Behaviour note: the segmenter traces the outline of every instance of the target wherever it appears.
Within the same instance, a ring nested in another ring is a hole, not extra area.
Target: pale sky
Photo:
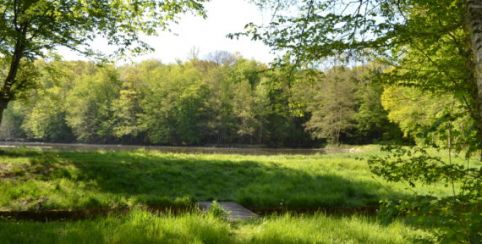
[[[266,63],[272,61],[274,55],[270,53],[270,49],[262,43],[252,41],[247,38],[242,38],[239,40],[232,40],[226,37],[227,34],[242,31],[245,24],[252,22],[259,24],[265,22],[269,22],[271,16],[259,10],[257,6],[249,3],[248,0],[212,0],[205,5],[207,12],[207,19],[190,15],[180,17],[179,24],[171,25],[172,33],[162,32],[156,37],[148,37],[144,40],[156,50],[154,52],[148,53],[133,59],[133,61],[139,61],[147,59],[158,59],[165,63],[171,63],[177,60],[185,60],[189,55],[190,51],[194,48],[199,49],[199,58],[204,58],[208,53],[216,51],[227,51],[233,53],[239,52],[243,57],[260,61]],[[85,59],[72,52],[61,47],[58,52],[67,60]],[[110,49],[101,41],[95,41],[93,45],[95,49],[106,50]]]

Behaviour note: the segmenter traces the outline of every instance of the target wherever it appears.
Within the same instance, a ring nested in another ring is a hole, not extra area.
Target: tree
[[[139,126],[145,131],[148,138],[151,143],[160,144],[180,144],[184,145],[195,144],[202,142],[206,134],[208,109],[207,104],[209,94],[209,90],[202,78],[202,74],[192,61],[182,65],[171,65],[152,70],[150,74],[150,80],[142,100],[140,102],[143,112],[139,117]]]
[[[44,98],[35,103],[31,111],[27,114],[25,119],[22,124],[22,126],[32,138],[48,141],[70,141],[72,137],[70,130],[65,122],[65,118],[66,114],[64,106],[58,106],[64,102],[60,89],[58,87],[54,87],[42,92],[38,94]]]
[[[232,98],[237,91],[234,86],[234,82],[229,76],[230,65],[234,64],[224,63],[224,64],[219,60],[207,61],[203,60],[192,60],[195,66],[201,74],[202,80],[208,90],[209,97],[207,97],[205,113],[208,118],[206,125],[206,140],[210,141],[217,144],[223,144],[232,143],[234,140],[236,123],[233,108],[233,100]],[[229,53],[226,52],[219,57],[225,56],[226,57],[231,57]],[[228,62],[236,62],[233,56],[233,60]]]
[[[25,109],[25,107],[18,103],[13,102],[5,112],[5,116],[4,120],[0,126],[0,140],[17,140],[20,138],[25,138],[25,132],[21,126],[24,120],[25,114],[27,114],[26,111],[21,111]]]
[[[236,91],[233,98],[233,112],[235,116],[237,123],[237,129],[236,134],[240,137],[240,141],[246,140],[250,143],[254,143],[254,141],[256,134],[259,130],[261,124],[259,120],[259,115],[257,118],[257,108],[259,108],[257,101],[258,97],[256,96],[255,87],[254,88],[246,78],[235,83],[234,88]]]
[[[392,121],[398,124],[405,136],[411,137],[417,141],[419,145],[445,146],[447,142],[443,135],[446,134],[446,128],[448,122],[454,131],[463,132],[454,138],[455,133],[452,133],[452,144],[465,147],[467,142],[474,136],[473,131],[471,118],[464,110],[464,106],[450,94],[437,94],[425,93],[415,88],[391,86],[385,89],[382,96],[382,102],[383,106],[388,112],[388,118]],[[449,120],[445,119],[452,118]]]
[[[320,63],[331,57],[339,61],[377,60],[384,64],[386,68],[379,76],[385,82],[392,85],[416,88],[417,92],[429,93],[435,97],[449,96],[457,101],[454,110],[451,102],[444,108],[442,113],[432,114],[433,118],[429,130],[436,131],[440,140],[444,140],[446,146],[440,147],[447,150],[450,156],[453,149],[460,151],[465,150],[467,157],[476,152],[480,153],[482,161],[482,3],[477,0],[368,0],[354,1],[332,0],[305,0],[301,1],[259,0],[261,6],[274,6],[276,14],[268,26],[246,25],[246,34],[256,40],[260,39],[273,48],[290,57],[289,61],[300,66],[310,63]],[[400,201],[404,214],[417,213],[435,218],[443,218],[445,237],[454,240],[476,243],[480,242],[480,206],[482,178],[480,174],[482,170],[452,163],[451,157],[447,160],[432,156],[425,150],[416,148],[412,150],[398,149],[384,157],[380,157],[369,160],[371,171],[389,180],[406,182],[413,186],[415,181],[426,183],[460,183],[461,191],[454,191],[451,197],[433,198],[420,197],[410,201]],[[456,128],[457,120],[466,117],[465,126]],[[294,11],[284,11],[283,6],[292,10],[297,8],[299,14],[292,14]],[[454,144],[455,136],[463,141]]]
[[[469,60],[468,65],[471,71],[472,75],[470,81],[475,81],[476,90],[475,88],[473,91],[476,102],[475,109],[476,107],[475,113],[479,113],[473,117],[475,117],[477,122],[479,145],[479,150],[482,146],[482,84],[482,2],[475,0],[466,0],[465,5],[465,20],[466,30],[470,39],[470,51],[471,57]],[[481,154],[481,161],[482,159],[482,152]]]
[[[65,120],[67,107],[65,105],[67,94],[73,85],[73,80],[76,75],[81,75],[83,72],[74,73],[73,67],[76,66],[79,71],[85,64],[78,62],[66,62],[56,61],[46,62],[39,60],[35,62],[35,69],[39,70],[38,83],[35,90],[25,91],[29,95],[27,99],[22,99],[22,103],[23,107],[28,109],[28,113],[24,113],[25,118],[21,125],[28,136],[37,140],[54,141],[72,141],[74,138],[70,129]]]
[[[482,50],[482,4],[474,0],[368,0],[364,1],[316,0],[293,1],[289,0],[257,0],[259,5],[275,8],[275,16],[268,26],[246,25],[246,34],[255,40],[261,40],[274,49],[290,57],[290,62],[296,64],[316,63],[330,57],[340,60],[351,61],[371,59],[382,59],[405,73],[403,77],[392,76],[391,82],[396,82],[438,92],[453,92],[460,101],[465,104],[468,112],[474,121],[474,128],[477,133],[477,142],[471,150],[482,150],[482,66],[481,62]],[[414,55],[419,57],[415,71],[409,66],[401,64],[404,59]],[[297,9],[299,14],[292,14],[294,11],[282,11],[286,9]],[[450,55],[440,55],[444,52]],[[431,66],[430,70],[424,67]]]
[[[133,65],[128,65],[120,68],[119,70],[122,86],[118,98],[113,101],[113,112],[114,136],[124,141],[127,140],[132,144],[134,141],[146,143],[147,141],[143,138],[144,132],[139,125],[139,118],[143,112],[142,108],[140,103],[144,98],[148,85],[152,78],[152,74],[159,70],[163,65],[161,62],[153,60],[149,60]]]
[[[214,51],[216,52],[212,52],[207,55],[207,60],[214,62],[219,65],[233,65],[236,61],[238,57],[237,57],[229,52],[225,51]]]
[[[356,115],[354,117],[356,124],[356,138],[358,143],[375,143],[391,141],[396,142],[401,142],[402,134],[398,125],[389,120],[389,115],[382,104],[382,96],[386,88],[381,84],[372,80],[365,80],[363,79],[358,81],[358,90],[356,95],[359,103]],[[365,77],[369,78],[368,73]]]
[[[118,98],[114,100],[112,105],[113,107],[114,124],[113,132],[115,136],[119,138],[128,137],[132,139],[137,137],[139,133],[138,123],[137,119],[142,110],[140,107],[139,101],[142,99],[140,93],[141,91],[137,88],[135,83],[131,81],[124,81]]]
[[[233,92],[232,97],[232,104],[235,121],[237,126],[235,130],[240,142],[261,143],[262,138],[261,134],[262,120],[260,114],[263,106],[263,102],[258,91],[260,86],[260,82],[263,76],[263,74],[259,71],[267,68],[264,65],[257,62],[239,58],[232,68],[229,69],[228,74]]]
[[[308,109],[311,114],[311,118],[306,124],[306,129],[311,132],[313,137],[327,139],[331,143],[340,144],[340,138],[343,133],[347,134],[347,131],[355,126],[354,116],[356,112],[355,108],[356,98],[355,99],[356,86],[352,78],[352,72],[342,67],[335,67],[327,73],[319,85],[318,89],[314,89],[315,92],[313,101],[309,104]]]
[[[121,83],[119,79],[119,74],[112,65],[101,67],[94,67],[94,72],[81,75],[75,79],[75,85],[68,93],[65,105],[66,107],[66,119],[67,123],[79,141],[88,142],[106,142],[113,138],[114,134],[114,111],[113,102],[118,98],[121,87]]]
[[[43,57],[57,47],[62,46],[79,52],[86,55],[92,55],[96,52],[89,47],[89,43],[98,37],[105,38],[110,45],[117,45],[116,54],[125,54],[129,51],[138,52],[150,48],[138,37],[141,32],[152,36],[159,28],[166,28],[169,23],[175,20],[177,15],[189,11],[204,15],[202,3],[206,0],[166,1],[127,1],[107,0],[99,1],[65,0],[54,1],[40,0],[0,0],[0,55],[8,64],[8,70],[1,78],[3,82],[0,87],[0,119],[9,102],[17,97],[20,92],[30,87],[33,81],[28,69],[24,67],[39,57]]]

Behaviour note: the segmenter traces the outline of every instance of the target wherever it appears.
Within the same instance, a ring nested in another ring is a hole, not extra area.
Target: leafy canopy
[[[94,53],[93,49],[89,47],[90,42],[98,37],[106,39],[109,45],[117,45],[116,54],[123,54],[130,50],[138,52],[149,48],[147,44],[140,39],[140,34],[154,35],[159,28],[167,29],[169,23],[175,21],[178,14],[190,11],[203,15],[204,11],[202,4],[206,0],[183,0],[155,1],[127,0],[103,0],[99,1],[73,0],[0,0],[0,53],[5,57],[10,57],[14,55],[16,49],[22,49],[25,57],[32,59],[44,55],[58,46],[62,46],[90,55]]]

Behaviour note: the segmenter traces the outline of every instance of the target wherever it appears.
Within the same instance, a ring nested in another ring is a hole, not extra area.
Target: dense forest
[[[410,104],[405,104],[404,108],[399,108],[394,100],[400,94],[392,89],[384,89],[380,83],[373,81],[373,72],[378,69],[367,67],[336,67],[322,72],[318,69],[296,69],[290,66],[274,67],[224,52],[217,52],[203,60],[196,58],[174,64],[167,64],[154,60],[120,66],[82,61],[43,60],[35,62],[33,69],[36,77],[31,85],[37,87],[20,95],[18,99],[9,106],[4,115],[0,135],[2,140],[30,140],[34,141],[179,145],[228,145],[253,144],[274,147],[317,147],[327,143],[369,143],[389,141],[412,141],[402,137],[402,129],[406,136],[417,129],[400,110],[410,109]],[[401,131],[396,123],[400,123]]]

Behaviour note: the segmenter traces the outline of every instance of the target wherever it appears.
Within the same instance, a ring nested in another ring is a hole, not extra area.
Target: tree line
[[[389,121],[389,114],[382,106],[382,95],[384,90],[381,84],[372,81],[370,67],[335,67],[323,72],[317,69],[298,69],[293,66],[274,67],[234,55],[219,52],[204,60],[196,58],[183,62],[167,64],[154,60],[120,66],[82,61],[38,60],[31,68],[35,74],[31,85],[37,88],[28,90],[16,101],[12,102],[5,112],[0,131],[0,138],[4,140],[30,140],[52,142],[73,142],[177,145],[219,145],[252,144],[276,147],[315,147],[328,143],[370,143],[386,141],[410,141],[403,137],[398,125]]]

